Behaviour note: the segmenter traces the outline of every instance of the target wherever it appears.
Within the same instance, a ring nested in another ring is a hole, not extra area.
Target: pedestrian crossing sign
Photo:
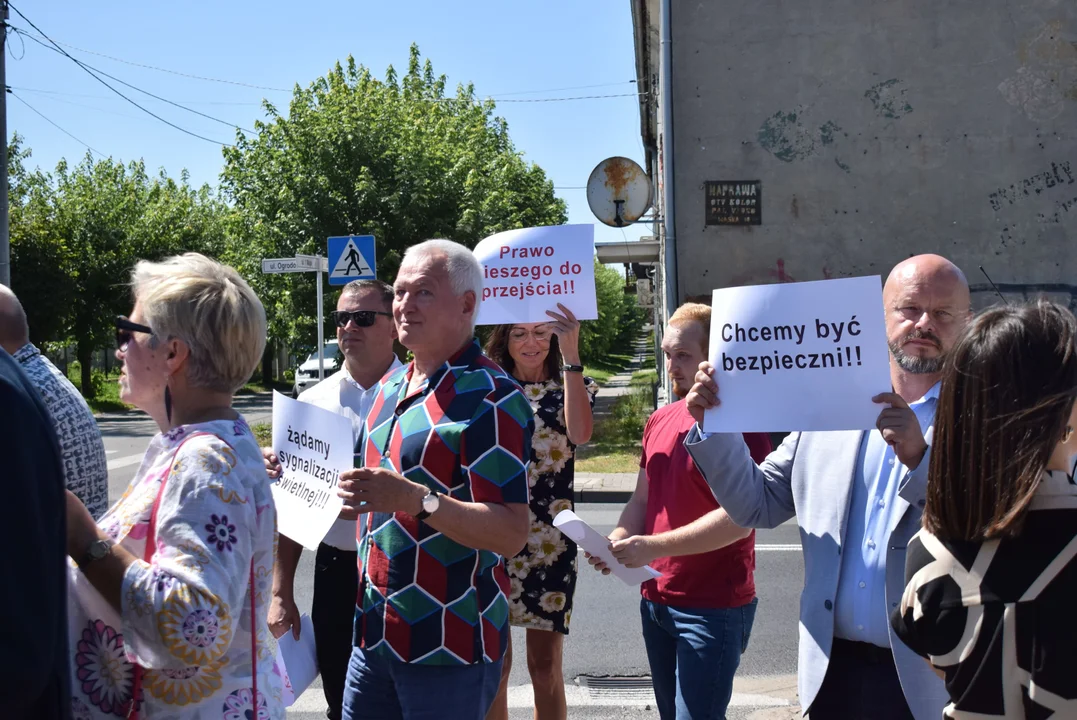
[[[351,236],[329,237],[327,252],[330,285],[344,285],[354,280],[376,278],[375,265],[375,239],[373,235]]]

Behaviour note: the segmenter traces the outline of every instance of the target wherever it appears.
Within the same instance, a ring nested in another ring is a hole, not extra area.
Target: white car
[[[305,390],[319,383],[318,372],[318,355],[315,351],[296,369],[293,396],[297,397]],[[339,370],[343,361],[343,357],[339,349],[338,343],[336,339],[326,342],[323,352],[324,356],[323,376],[328,377]]]

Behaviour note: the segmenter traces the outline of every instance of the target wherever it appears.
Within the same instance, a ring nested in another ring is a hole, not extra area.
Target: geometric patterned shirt
[[[1019,536],[978,542],[944,541],[922,528],[907,545],[906,586],[900,606],[892,612],[891,624],[904,643],[944,672],[951,703],[944,708],[943,718],[1077,718],[1077,623],[1073,604],[1077,594],[1077,485],[1067,472],[1046,472],[1029,507]]]
[[[385,376],[366,420],[365,431],[356,450],[356,467],[382,467],[463,502],[529,503],[527,473],[535,424],[531,408],[517,384],[471,341],[409,396],[408,389],[414,362]],[[357,526],[359,583],[354,644],[401,662],[431,665],[467,665],[500,661],[508,640],[508,577],[500,554],[463,546],[406,512],[366,514]]]
[[[30,342],[15,351],[13,356],[39,393],[53,420],[61,451],[66,487],[79,497],[95,519],[100,518],[108,508],[108,474],[106,456],[101,434],[95,419],[82,395],[64,375]]]

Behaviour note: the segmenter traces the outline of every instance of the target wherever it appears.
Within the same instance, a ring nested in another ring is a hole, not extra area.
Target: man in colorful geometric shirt
[[[414,361],[382,378],[357,449],[357,468],[341,473],[340,492],[348,511],[366,516],[357,524],[359,581],[354,644],[345,691],[345,719],[432,718],[482,720],[496,695],[508,633],[508,578],[501,558],[514,556],[525,544],[529,526],[527,468],[534,422],[530,406],[518,387],[501,368],[483,356],[472,334],[483,287],[482,267],[466,247],[444,240],[430,240],[407,250],[394,286],[393,313],[401,343],[414,353]]]

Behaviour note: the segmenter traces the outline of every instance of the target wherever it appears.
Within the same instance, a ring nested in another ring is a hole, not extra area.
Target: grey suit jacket
[[[703,441],[695,428],[687,436],[684,444],[731,519],[742,527],[773,528],[797,516],[804,558],[805,587],[801,597],[799,631],[798,684],[801,706],[808,713],[826,674],[834,633],[834,606],[841,564],[841,553],[846,546],[856,547],[858,540],[845,538],[849,505],[862,431],[792,433],[759,467],[753,462],[740,434],[714,434]],[[914,471],[906,471],[902,477],[886,554],[886,617],[900,603],[904,587],[906,545],[920,527],[925,497],[929,453]],[[905,646],[886,623],[902,689],[916,720],[939,720],[948,698],[944,685],[923,659]]]

